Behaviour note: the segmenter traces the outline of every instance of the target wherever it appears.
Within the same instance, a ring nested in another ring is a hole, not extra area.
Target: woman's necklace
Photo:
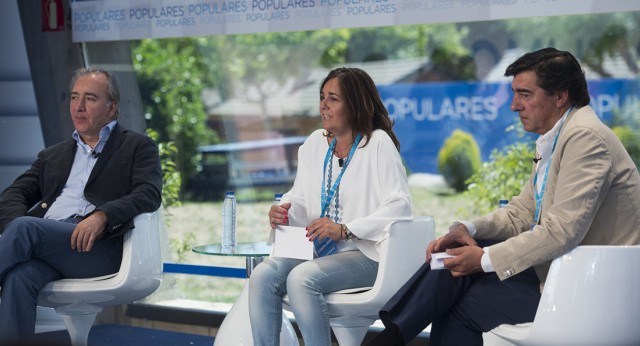
[[[323,184],[321,185],[322,191],[322,210],[321,217],[327,216],[330,217],[329,212],[331,201],[335,196],[335,202],[334,220],[337,224],[339,220],[339,209],[340,205],[339,200],[339,189],[340,181],[344,172],[348,166],[362,137],[362,135],[358,134],[352,144],[348,155],[344,160],[340,173],[337,178],[336,182],[332,182],[333,168],[333,159],[332,157],[335,153],[336,140],[335,137],[327,152],[324,165]],[[325,181],[326,183],[326,191],[325,188]]]
[[[335,202],[334,211],[334,222],[338,223],[339,219],[339,184],[335,191],[335,195],[334,204]],[[329,165],[326,189],[328,195],[331,188],[332,180],[333,163],[333,159],[329,160]],[[339,166],[344,170],[342,162],[343,158],[339,158]],[[326,215],[329,215],[329,210],[330,206],[327,205]]]
[[[334,154],[338,157],[338,161],[339,167],[343,167],[343,166],[345,162],[348,157],[349,151],[352,145],[353,145],[353,141],[351,144],[344,149],[343,150],[339,150],[336,145],[334,149]],[[346,154],[343,153],[347,152],[346,153]]]
[[[335,190],[334,209],[334,215],[333,219],[335,223],[339,223],[340,193],[340,185],[338,185]],[[333,163],[333,159],[329,161],[329,165],[326,189],[328,195],[331,188],[332,180]],[[345,159],[339,157],[338,162],[340,168],[341,166],[341,171],[344,171],[350,158],[349,154]],[[327,206],[326,214],[329,215],[329,206]]]

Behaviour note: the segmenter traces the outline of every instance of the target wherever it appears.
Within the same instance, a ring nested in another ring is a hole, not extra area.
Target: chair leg
[[[66,326],[70,337],[72,346],[87,346],[88,340],[88,335],[98,313],[90,313],[88,314],[73,314],[75,315],[61,314],[61,315]]]
[[[368,326],[360,327],[347,327],[331,326],[338,342],[339,346],[360,346],[368,330]]]
[[[53,308],[38,306],[36,314],[36,319],[35,334],[40,333],[54,331],[62,330],[66,330],[66,327],[62,318]]]

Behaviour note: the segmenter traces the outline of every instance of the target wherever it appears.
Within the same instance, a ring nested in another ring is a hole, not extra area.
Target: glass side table
[[[250,320],[249,318],[248,297],[249,280],[246,281],[240,295],[227,314],[218,330],[214,339],[214,345],[219,345],[223,346],[232,345],[253,345]],[[272,247],[265,242],[252,242],[250,243],[238,243],[237,247],[231,251],[222,249],[221,244],[211,244],[193,247],[192,251],[196,253],[205,255],[246,257],[246,277],[249,278],[253,269],[269,255]],[[283,346],[299,346],[299,344],[296,333],[288,318],[283,313],[282,318],[282,325],[280,337],[280,344]]]
[[[233,251],[223,250],[221,244],[211,244],[193,247],[192,251],[199,254],[219,256],[244,257],[246,258],[246,277],[249,278],[253,268],[263,261],[265,257],[269,255],[271,251],[271,245],[269,245],[265,242],[251,242],[247,243],[239,243]]]

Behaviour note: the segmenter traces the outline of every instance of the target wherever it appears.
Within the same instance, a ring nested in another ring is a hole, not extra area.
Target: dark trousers
[[[463,345],[468,346],[483,345],[482,334],[501,324],[515,324],[533,321],[540,298],[540,284],[535,271],[531,268],[501,282],[495,273],[479,273],[455,279],[448,270],[431,271],[429,264],[425,263],[414,275],[390,300],[380,311],[380,317],[386,328],[381,334],[368,345],[403,345],[409,342],[430,324],[432,324],[429,345],[434,346],[448,345],[455,346]]]
[[[38,294],[42,287],[51,281],[63,278],[82,278],[106,275],[119,271],[122,254],[122,238],[119,237],[104,241],[96,241],[90,252],[79,252],[70,248],[70,237],[77,224],[31,217],[20,217],[8,224],[0,239],[0,285],[1,289],[0,312],[0,344],[13,343],[27,339],[33,335],[35,325]]]

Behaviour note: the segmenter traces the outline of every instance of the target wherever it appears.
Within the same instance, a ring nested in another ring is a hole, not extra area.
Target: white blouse
[[[411,198],[407,181],[406,171],[398,151],[389,136],[383,130],[377,130],[372,133],[370,142],[363,148],[366,138],[362,139],[342,177],[339,189],[339,223],[344,223],[357,238],[352,241],[338,241],[338,252],[359,249],[369,258],[378,261],[379,255],[375,245],[385,238],[383,228],[392,221],[412,219]],[[293,188],[282,197],[282,203],[291,201],[292,205],[289,211],[289,222],[291,226],[305,227],[321,216],[321,193],[327,186],[321,187],[324,173],[324,162],[329,145],[323,134],[324,130],[320,129],[313,132],[299,149],[298,156],[298,169]],[[341,171],[336,155],[332,155],[333,164],[332,185]],[[335,199],[331,203],[329,215],[333,221]]]

